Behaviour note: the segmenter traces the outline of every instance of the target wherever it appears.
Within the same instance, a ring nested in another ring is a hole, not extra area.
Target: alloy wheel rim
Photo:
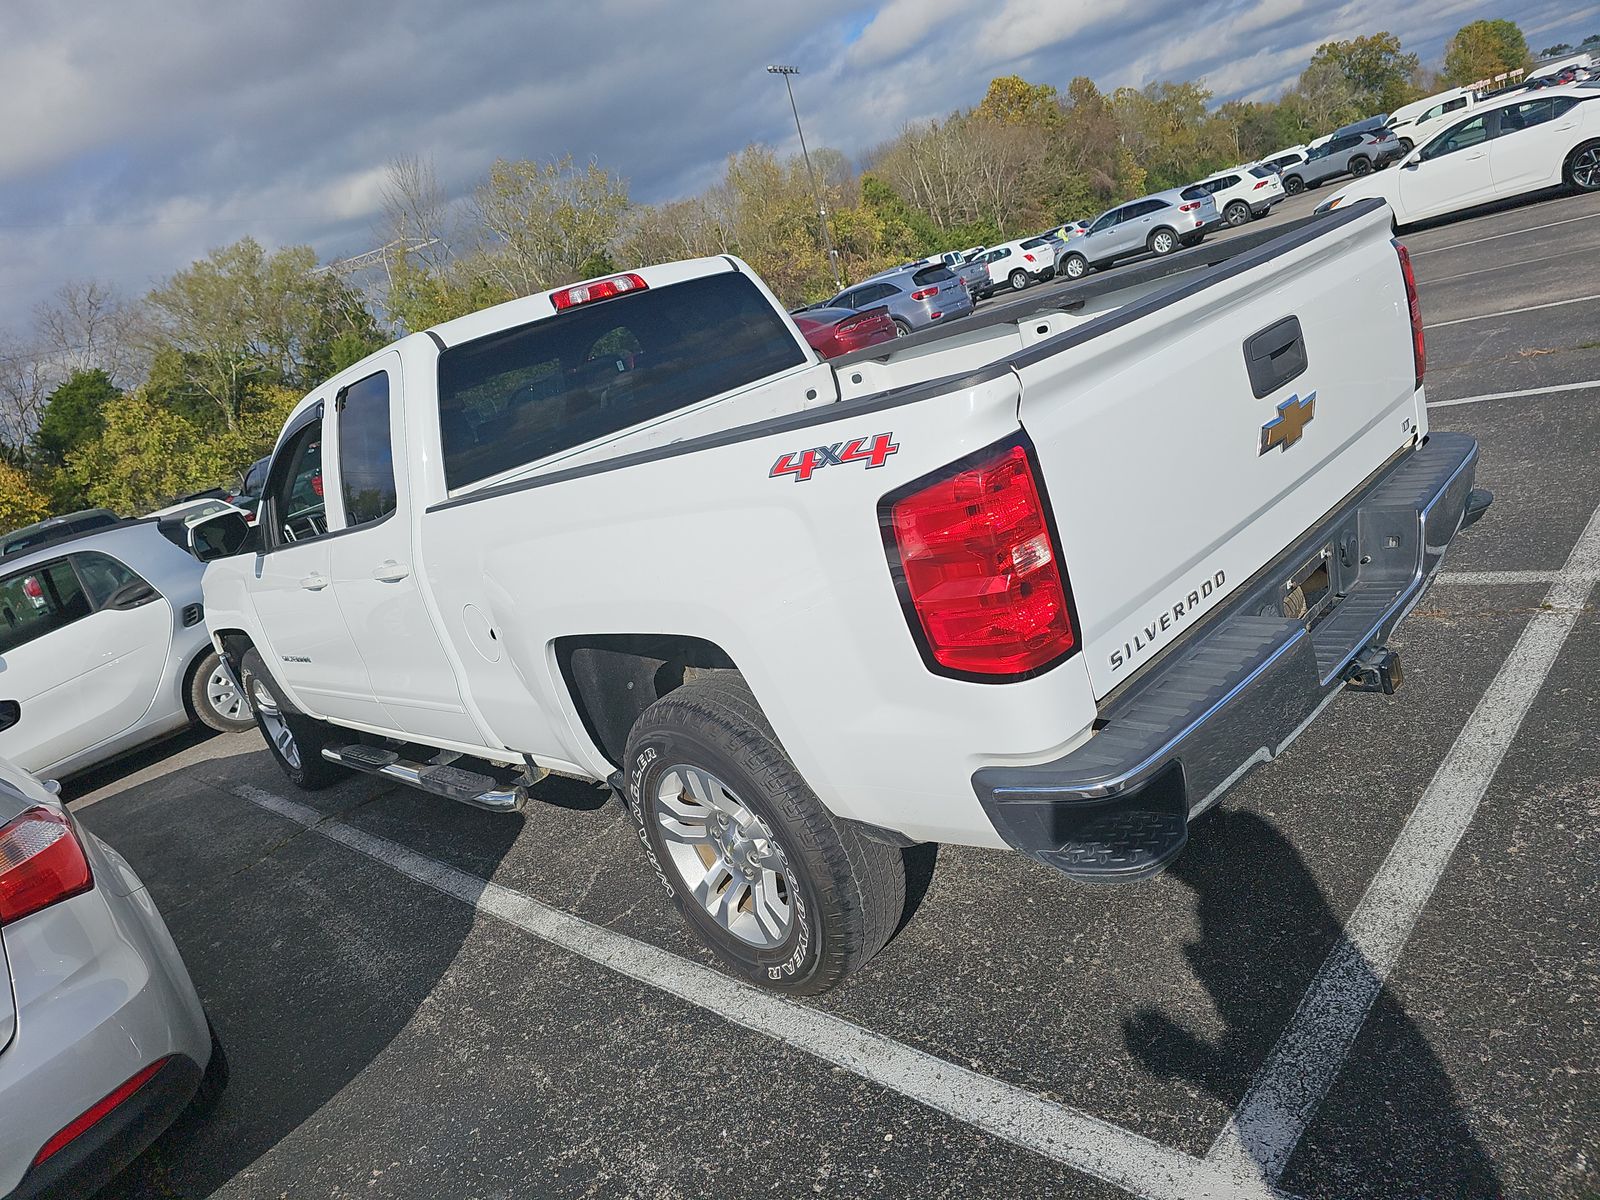
[[[1173,246],[1173,240],[1171,235],[1163,234],[1158,234],[1155,239],[1154,247],[1158,253],[1165,253],[1170,251]]]
[[[1084,274],[1085,266],[1081,260],[1075,258],[1069,260],[1067,264],[1067,273],[1069,277],[1076,278],[1080,277]]]
[[[663,772],[652,802],[652,820],[688,893],[725,932],[756,949],[770,949],[784,944],[794,926],[797,889],[794,877],[768,826],[720,779],[705,769],[679,764]]]
[[[1574,162],[1573,175],[1576,182],[1588,191],[1600,188],[1600,148],[1593,147],[1580,154]]]
[[[205,690],[206,699],[214,713],[225,720],[238,721],[248,718],[248,709],[243,695],[226,669],[219,665],[208,678]]]
[[[302,765],[297,743],[271,693],[260,679],[253,679],[251,683],[251,698],[257,716],[265,734],[293,770],[299,770]]]

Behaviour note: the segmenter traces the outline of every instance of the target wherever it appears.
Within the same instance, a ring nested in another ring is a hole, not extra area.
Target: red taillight
[[[49,1139],[34,1158],[31,1167],[37,1167],[91,1128],[121,1104],[130,1098],[170,1060],[163,1058],[147,1066],[83,1113]]]
[[[28,809],[0,830],[0,926],[12,922],[93,887],[90,868],[67,817],[42,806]]]
[[[639,290],[646,290],[648,286],[640,275],[628,273],[566,288],[551,292],[549,298],[555,309],[559,311]]]
[[[1024,256],[1028,262],[1032,262],[1036,261],[1034,255],[1031,253],[1025,253]]]
[[[953,672],[990,677],[1012,677],[1033,673],[1058,661],[1077,646],[1063,575],[1026,447],[1012,444],[957,465],[951,472],[886,501],[881,513],[891,559],[930,666]]]
[[[30,600],[42,600],[44,596],[43,589],[37,578],[30,576],[25,579],[23,585],[23,592]]]
[[[835,332],[838,334],[843,334],[851,332],[859,328],[867,318],[857,317],[842,321],[836,328]]]
[[[1254,185],[1253,190],[1258,190],[1263,187],[1267,186],[1269,181],[1266,179],[1260,179]]]
[[[1419,298],[1411,259],[1407,248],[1396,239],[1394,243],[1400,262],[1407,298],[1412,329],[1416,386],[1420,387],[1424,379],[1427,361],[1424,330]]]
[[[910,298],[915,301],[919,301],[935,297],[938,293],[939,289],[936,285],[935,287],[926,288],[913,292]]]

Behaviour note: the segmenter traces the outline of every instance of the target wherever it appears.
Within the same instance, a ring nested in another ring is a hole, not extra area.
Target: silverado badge
[[[1264,455],[1275,446],[1287,449],[1296,443],[1302,436],[1305,426],[1314,419],[1316,394],[1314,390],[1302,399],[1295,394],[1277,407],[1277,415],[1262,426],[1260,433],[1259,455]]]

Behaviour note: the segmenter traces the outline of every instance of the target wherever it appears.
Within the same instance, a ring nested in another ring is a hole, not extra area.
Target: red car
[[[793,313],[793,318],[808,343],[825,358],[831,358],[872,345],[893,340],[899,332],[886,307],[881,306],[859,311],[843,308],[816,308]]]

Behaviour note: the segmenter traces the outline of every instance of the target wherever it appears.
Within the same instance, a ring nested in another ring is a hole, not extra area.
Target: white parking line
[[[1568,250],[1557,254],[1539,256],[1534,258],[1482,268],[1436,278],[1418,278],[1419,285],[1432,286],[1489,273],[1502,273],[1515,268],[1558,259],[1568,259],[1572,257],[1572,252]]]
[[[1560,577],[1560,571],[1538,570],[1505,570],[1501,571],[1444,571],[1438,576],[1439,582],[1472,585],[1489,585],[1550,583]]]
[[[1264,1183],[1275,1184],[1338,1073],[1360,1029],[1552,667],[1600,575],[1600,509],[1596,510],[1546,595],[1548,610],[1535,613],[1450,749],[1323,965],[1236,1111],[1208,1153],[1207,1160],[1240,1173],[1256,1169]]]
[[[1208,1163],[1077,1110],[933,1056],[815,1008],[762,991],[669,952],[549,906],[522,893],[485,880],[257,787],[244,784],[228,788],[232,793],[457,900],[569,952],[636,981],[661,990],[746,1029],[773,1038],[998,1137],[1151,1200],[1241,1200],[1282,1196],[1247,1172],[1237,1177],[1229,1167]]]
[[[1569,384],[1555,385],[1474,396],[1441,401],[1432,401],[1428,403],[1428,408],[1448,407],[1504,399],[1518,398],[1600,388],[1600,379]]]
[[[1566,224],[1600,217],[1600,211],[1531,227],[1513,230],[1459,243],[1410,252],[1413,257],[1456,249],[1476,247],[1486,242],[1525,233],[1543,230]],[[1495,212],[1476,219],[1480,220],[1501,215]]]
[[[1584,296],[1472,316],[1425,324],[1424,329],[1433,329],[1482,320],[1579,303],[1600,300],[1600,294],[1592,294]]]

